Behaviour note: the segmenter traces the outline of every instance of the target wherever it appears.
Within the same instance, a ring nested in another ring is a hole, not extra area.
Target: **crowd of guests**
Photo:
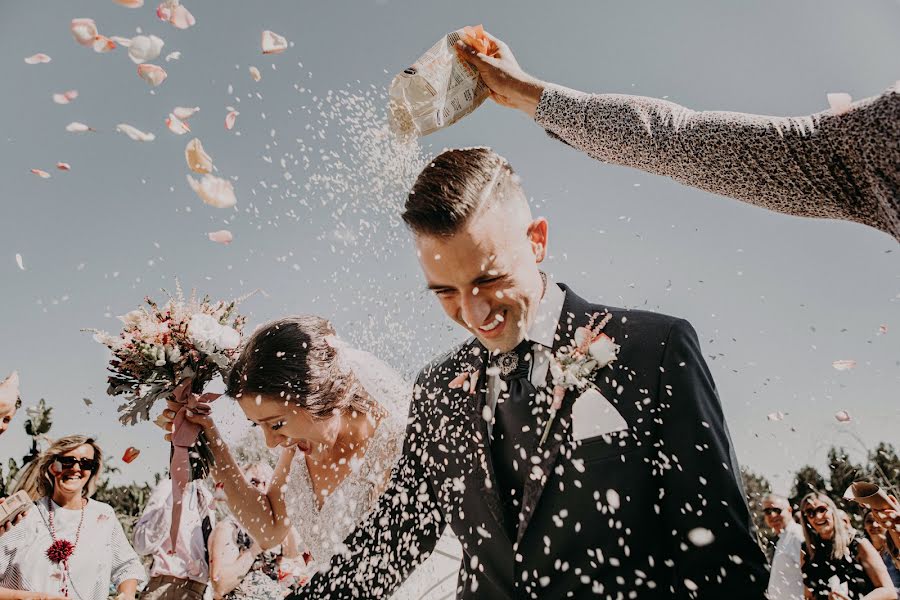
[[[898,511],[865,511],[863,532],[853,528],[850,516],[838,507],[828,495],[822,492],[811,492],[802,498],[795,513],[787,499],[772,493],[763,500],[764,522],[776,535],[771,564],[770,579],[767,592],[769,600],[819,599],[836,600],[858,599],[873,600],[894,600],[900,596],[900,552],[898,548]]]

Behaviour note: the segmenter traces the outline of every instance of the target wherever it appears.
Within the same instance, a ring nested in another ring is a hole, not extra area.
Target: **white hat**
[[[8,404],[14,406],[19,397],[19,377],[17,371],[13,371],[7,378],[0,383],[0,405]]]

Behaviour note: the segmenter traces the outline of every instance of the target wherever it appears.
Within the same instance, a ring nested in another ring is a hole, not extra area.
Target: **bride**
[[[279,545],[293,525],[299,533],[299,543],[311,556],[314,568],[326,568],[333,555],[344,550],[343,541],[371,509],[389,482],[391,470],[401,453],[411,387],[395,371],[368,353],[351,348],[338,340],[329,321],[315,316],[295,316],[271,322],[258,329],[247,342],[228,377],[226,395],[236,399],[247,418],[260,428],[269,448],[282,447],[271,484],[265,494],[248,483],[211,416],[189,415],[187,419],[203,427],[214,457],[211,475],[223,485],[229,507],[263,549]],[[167,426],[180,406],[170,402],[163,416]]]

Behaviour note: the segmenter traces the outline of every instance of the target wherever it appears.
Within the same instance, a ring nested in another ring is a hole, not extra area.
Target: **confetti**
[[[850,370],[856,367],[857,362],[854,360],[837,360],[832,363],[833,368],[839,371],[845,371]]]
[[[164,45],[164,41],[160,38],[154,35],[146,36],[142,34],[131,39],[128,48],[128,53],[129,57],[134,63],[139,64],[154,60],[159,56]]]
[[[42,53],[38,53],[28,57],[24,59],[24,62],[30,65],[40,64],[47,63],[51,62],[51,57],[47,55]]]
[[[233,111],[228,112],[225,119],[225,126],[226,130],[232,130],[234,126],[236,118],[240,113],[237,111],[231,110]]]
[[[35,175],[43,179],[48,179],[52,176],[47,172],[40,169],[38,169],[32,168],[34,169],[30,169],[30,172]]]
[[[714,541],[715,537],[712,531],[706,528],[698,527],[689,531],[688,536],[689,541],[696,547],[700,547],[708,545]]]
[[[218,230],[220,231],[210,232],[208,235],[209,240],[213,242],[221,244],[226,245],[230,244],[233,240],[233,236],[231,232],[227,230]]]
[[[21,254],[16,253],[15,258],[18,268],[24,272],[25,268],[23,264],[23,260]]]
[[[209,174],[205,174],[199,182],[189,175],[187,177],[188,182],[191,187],[204,203],[217,208],[229,208],[235,206],[236,199],[232,185],[230,181]]]
[[[209,155],[205,152],[199,139],[195,138],[187,143],[185,150],[185,158],[189,168],[195,173],[204,174],[208,174],[212,172],[213,165],[212,160]]]
[[[78,96],[78,90],[70,90],[60,93],[53,93],[53,101],[58,104],[63,105],[67,104],[75,100]]]
[[[130,447],[125,450],[122,459],[124,463],[129,464],[139,457],[140,453],[140,450],[134,447]]]
[[[260,72],[258,68],[254,66],[250,66],[249,68],[249,72],[251,76],[251,77],[255,82],[259,82],[260,81],[262,77]]]
[[[152,133],[146,133],[128,124],[122,123],[116,126],[116,130],[126,135],[131,139],[135,141],[146,142],[153,141],[156,136]]]
[[[157,11],[158,19],[168,22],[175,27],[179,29],[186,29],[196,24],[196,20],[187,8],[180,4],[179,0],[167,0],[158,6]]]
[[[67,132],[75,133],[92,132],[96,130],[82,123],[78,122],[70,122],[66,127]]]
[[[851,418],[850,414],[844,410],[839,410],[834,415],[835,419],[839,422],[850,422]]]
[[[71,167],[69,163],[63,162],[56,162],[56,167],[58,170],[67,171],[71,170]]]
[[[137,69],[137,73],[144,81],[154,87],[158,86],[167,78],[167,74],[165,70],[158,66],[150,64],[140,64]]]
[[[262,31],[261,45],[263,54],[278,54],[283,52],[287,49],[288,45],[287,41],[284,37],[269,30]]]

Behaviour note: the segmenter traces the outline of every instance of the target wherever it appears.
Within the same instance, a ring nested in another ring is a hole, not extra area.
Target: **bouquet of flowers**
[[[217,376],[225,376],[239,350],[245,317],[235,314],[236,307],[244,298],[228,302],[221,301],[213,302],[207,297],[198,300],[195,291],[186,299],[179,284],[174,294],[162,307],[148,297],[145,305],[118,318],[125,324],[118,336],[92,329],[95,340],[109,348],[113,356],[109,364],[108,393],[113,396],[125,395],[126,402],[118,407],[122,424],[132,424],[149,419],[150,410],[158,399],[172,397],[201,393],[207,384]],[[206,441],[201,431],[191,454],[191,472],[194,479],[207,476],[211,457]]]

